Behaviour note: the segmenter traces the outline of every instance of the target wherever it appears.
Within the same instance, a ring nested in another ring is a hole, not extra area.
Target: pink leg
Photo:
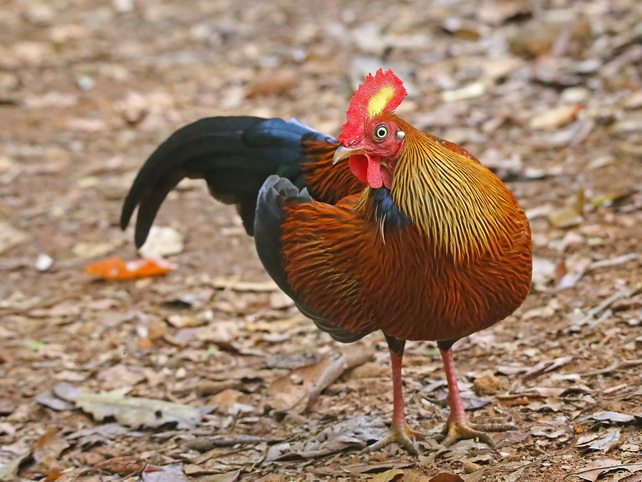
[[[444,349],[440,347],[440,352],[443,362],[449,391],[448,398],[448,402],[450,409],[449,417],[443,432],[447,437],[441,442],[446,446],[453,444],[456,440],[465,439],[476,438],[492,447],[494,443],[489,435],[483,431],[502,431],[514,429],[515,427],[509,424],[497,424],[477,425],[469,423],[465,414],[465,408],[460,395],[455,368],[452,348]]]
[[[405,404],[403,395],[402,376],[402,355],[397,354],[392,350],[390,350],[390,354],[392,374],[393,394],[393,411],[392,424],[398,426],[406,426],[405,411]]]
[[[393,411],[392,422],[388,436],[376,443],[368,447],[366,451],[374,451],[395,442],[403,446],[407,451],[413,455],[418,455],[418,451],[413,442],[412,438],[423,438],[423,435],[410,428],[407,424],[405,416],[405,407],[403,395],[402,380],[402,372],[403,344],[399,353],[391,347],[390,353],[392,372],[393,394]]]

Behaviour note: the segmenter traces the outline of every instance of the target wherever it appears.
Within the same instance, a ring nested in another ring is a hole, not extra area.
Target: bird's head
[[[384,185],[390,190],[394,165],[404,144],[406,135],[399,125],[398,118],[392,113],[407,94],[402,82],[391,70],[385,72],[380,68],[374,76],[370,74],[356,91],[350,103],[346,116],[347,120],[339,137],[341,144],[334,156],[335,163],[348,157],[351,171],[360,180],[373,188],[378,188]]]

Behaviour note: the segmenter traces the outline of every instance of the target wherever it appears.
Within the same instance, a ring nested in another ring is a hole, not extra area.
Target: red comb
[[[393,111],[401,102],[407,94],[402,82],[391,70],[384,71],[380,68],[373,77],[370,73],[359,87],[352,98],[346,116],[347,120],[338,139],[345,145],[362,133],[364,121],[381,113]]]

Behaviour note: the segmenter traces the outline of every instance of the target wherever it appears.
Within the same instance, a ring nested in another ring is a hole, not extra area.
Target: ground
[[[642,480],[642,358],[642,260],[642,4],[634,0],[529,2],[525,0],[429,2],[346,1],[317,3],[274,1],[6,0],[0,22],[0,480],[362,480],[429,480],[441,471],[470,480]],[[391,67],[406,81],[410,95],[398,112],[417,127],[465,146],[508,183],[532,221],[535,263],[533,290],[522,307],[507,319],[454,345],[460,381],[472,420],[513,422],[515,430],[493,435],[497,449],[469,440],[444,449],[437,440],[448,411],[437,401],[445,396],[442,366],[433,342],[409,342],[403,372],[409,422],[429,435],[416,458],[394,446],[369,454],[360,449],[385,433],[392,406],[389,365],[383,337],[376,333],[350,347],[340,346],[302,317],[268,280],[233,208],[212,202],[201,182],[185,181],[167,198],[155,223],[184,239],[167,258],[179,268],[166,276],[127,282],[101,281],[82,272],[86,266],[109,257],[137,258],[131,232],[118,229],[119,211],[133,177],[153,148],[180,126],[208,115],[294,116],[322,131],[338,134],[353,87],[378,66]],[[324,388],[317,400],[309,394]]]

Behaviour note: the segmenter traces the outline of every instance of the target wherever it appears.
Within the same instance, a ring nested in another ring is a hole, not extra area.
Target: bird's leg
[[[469,439],[476,438],[494,448],[494,443],[491,437],[484,431],[503,431],[516,428],[510,424],[488,424],[480,425],[469,423],[465,414],[465,408],[459,391],[454,363],[454,359],[452,347],[453,341],[447,342],[439,342],[438,344],[443,362],[448,385],[448,404],[450,408],[450,413],[445,427],[442,433],[446,436],[442,443],[443,445],[448,446],[461,439]]]
[[[418,438],[423,439],[424,435],[410,428],[406,422],[402,383],[402,363],[405,341],[386,335],[386,339],[388,343],[391,361],[393,390],[393,411],[392,422],[389,433],[385,438],[370,446],[365,450],[370,451],[374,451],[395,442],[404,447],[411,455],[418,455],[418,451],[414,444],[413,439]]]

